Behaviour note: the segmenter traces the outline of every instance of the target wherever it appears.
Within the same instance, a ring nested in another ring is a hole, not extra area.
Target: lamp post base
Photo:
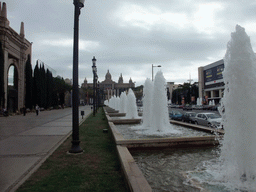
[[[70,150],[69,149],[69,153],[82,153],[83,151],[80,146],[79,143],[80,145],[80,141],[78,141],[74,140],[73,142],[72,140],[72,146]]]

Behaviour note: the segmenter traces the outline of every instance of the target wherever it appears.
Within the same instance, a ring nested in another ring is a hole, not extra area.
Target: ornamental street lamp
[[[93,75],[93,116],[95,116],[95,112],[96,98],[95,93],[96,79],[97,73],[96,62],[95,55],[92,60],[92,65],[93,63],[92,67]]]
[[[75,7],[74,20],[74,33],[73,52],[73,85],[72,104],[72,146],[70,150],[68,151],[71,153],[79,153],[83,152],[83,151],[80,146],[79,133],[79,98],[78,79],[78,51],[79,27],[79,21],[80,9],[85,6],[84,5],[84,0],[74,0],[73,3]]]
[[[99,109],[101,102],[101,92],[100,88],[100,84],[99,80],[97,85],[98,95],[98,100],[97,101],[98,105],[98,109]]]
[[[95,80],[95,109],[97,113],[98,109],[98,98],[97,100],[98,96],[98,90],[97,89],[98,85],[97,84],[98,80],[98,76],[96,73]]]
[[[161,67],[161,65],[154,66],[152,63],[152,82],[153,80],[153,67]]]

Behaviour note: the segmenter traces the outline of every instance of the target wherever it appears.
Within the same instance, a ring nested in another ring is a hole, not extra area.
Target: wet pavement
[[[27,113],[26,116],[20,115],[5,117],[0,117],[0,192],[14,191],[49,157],[52,153],[72,132],[72,107],[63,109],[48,111],[41,111],[37,117],[35,113]],[[91,106],[80,106],[79,110],[79,122],[82,123],[91,112]],[[82,120],[80,113],[83,109],[85,113]]]

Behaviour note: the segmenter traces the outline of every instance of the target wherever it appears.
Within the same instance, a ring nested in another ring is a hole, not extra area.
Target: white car
[[[195,124],[202,125],[210,127],[212,127],[216,128],[220,126],[222,120],[221,116],[215,113],[198,113],[195,118]]]

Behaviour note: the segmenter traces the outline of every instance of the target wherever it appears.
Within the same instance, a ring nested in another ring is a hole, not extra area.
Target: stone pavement
[[[72,107],[63,109],[48,111],[41,111],[37,117],[35,113],[27,113],[26,116],[20,115],[5,117],[0,117],[0,192],[14,191],[47,159],[66,138],[72,134]],[[91,112],[91,106],[80,106],[79,111],[79,122],[82,123]],[[80,112],[82,110],[86,112],[83,118],[83,120]]]

